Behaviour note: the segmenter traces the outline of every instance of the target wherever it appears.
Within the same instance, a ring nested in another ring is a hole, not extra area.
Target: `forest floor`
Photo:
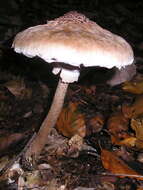
[[[143,113],[143,43],[142,39],[143,25],[143,3],[134,3],[130,1],[115,3],[103,1],[100,5],[97,0],[95,4],[97,11],[91,10],[92,4],[76,4],[72,1],[68,2],[72,4],[59,5],[55,0],[46,16],[52,18],[58,16],[68,9],[73,10],[77,9],[105,28],[123,37],[130,43],[133,48],[135,56],[135,63],[137,67],[137,75],[130,81],[114,87],[110,87],[101,76],[108,74],[108,70],[89,70],[85,76],[80,78],[79,82],[72,84],[69,86],[63,109],[55,127],[47,138],[47,143],[38,159],[34,165],[28,165],[22,158],[24,148],[35,132],[37,132],[43,120],[48,112],[57,83],[57,78],[51,74],[51,68],[41,60],[25,58],[24,56],[18,55],[10,48],[13,34],[21,28],[31,25],[31,23],[36,24],[45,18],[45,15],[41,13],[39,21],[34,21],[38,18],[27,16],[24,21],[23,15],[29,11],[29,15],[46,11],[43,3],[40,8],[40,0],[35,5],[31,4],[28,9],[26,5],[27,1],[23,1],[23,9],[21,22],[17,21],[17,27],[14,25],[9,26],[3,25],[0,29],[5,31],[5,41],[1,40],[3,43],[0,47],[0,189],[5,190],[78,190],[143,190],[143,184]],[[52,10],[59,9],[58,13]],[[9,35],[10,39],[7,38],[9,28]],[[3,21],[1,17],[0,23]],[[13,160],[13,164],[9,165]]]

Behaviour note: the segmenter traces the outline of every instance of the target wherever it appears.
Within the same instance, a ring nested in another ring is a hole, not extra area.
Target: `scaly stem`
[[[25,157],[26,159],[32,156],[33,156],[37,157],[41,152],[44,146],[47,142],[47,139],[48,135],[53,127],[55,126],[56,122],[61,111],[63,106],[64,100],[68,86],[68,83],[63,83],[60,78],[54,97],[53,100],[53,102],[47,116],[46,117],[43,122],[35,138],[27,150],[25,154]]]

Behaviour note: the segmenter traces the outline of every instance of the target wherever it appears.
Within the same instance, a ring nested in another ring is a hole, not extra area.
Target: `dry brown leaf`
[[[103,115],[101,114],[96,114],[96,115],[90,118],[86,121],[87,131],[86,129],[86,134],[89,135],[93,133],[96,133],[101,131],[105,122],[105,119]]]
[[[123,145],[129,147],[134,147],[136,143],[137,138],[136,140],[136,138],[131,136],[127,136],[125,139],[121,140],[117,139],[117,137],[112,135],[111,136],[111,140],[113,144],[119,145]]]
[[[129,146],[138,148],[139,149],[143,149],[143,119],[140,115],[140,117],[134,118],[132,118],[130,124],[132,128],[135,132],[135,137],[131,136],[128,137],[120,141],[113,136],[110,138],[112,138],[112,142],[114,142],[114,144]]]
[[[135,132],[136,136],[135,147],[139,149],[143,149],[143,115],[142,117],[134,118],[131,119],[131,126],[132,128]]]
[[[19,98],[30,98],[32,94],[32,89],[28,88],[27,89],[23,79],[14,79],[16,80],[11,80],[5,83],[4,86],[15,96]]]
[[[128,130],[128,128],[129,120],[126,118],[124,116],[121,112],[117,112],[108,119],[108,128],[110,132],[111,133],[115,135],[118,135],[118,133],[122,132],[123,130],[124,132]]]
[[[68,142],[69,147],[67,153],[67,155],[69,155],[73,157],[78,157],[79,155],[79,151],[82,150],[83,146],[83,138],[80,136],[76,134],[76,135],[73,136]]]
[[[143,105],[142,107],[143,103],[143,95],[140,96],[136,96],[138,97],[136,98],[134,103],[133,104],[129,106],[130,105],[122,105],[122,110],[123,114],[126,118],[130,118],[130,120],[133,116],[134,118],[139,116],[143,114]]]
[[[128,131],[129,119],[124,117],[125,116],[121,113],[123,112],[118,112],[116,113],[109,118],[107,124],[108,129],[111,135],[112,143],[118,144],[120,141],[124,139],[129,137],[128,133],[127,133]]]
[[[109,150],[102,149],[101,152],[101,157],[102,163],[105,169],[109,170],[111,172],[116,175],[119,175],[119,177],[126,177],[135,178],[141,180],[143,180],[143,177],[131,168],[122,160],[113,152],[107,151]]]
[[[140,186],[136,189],[139,190],[143,190],[143,186]]]
[[[25,133],[14,133],[12,134],[6,134],[4,137],[4,134],[1,138],[0,136],[0,151],[2,151],[7,148],[13,144],[17,143],[19,141],[23,138],[25,137]]]
[[[4,156],[6,157],[1,157],[0,160],[0,171],[8,164],[9,160],[8,156]]]
[[[134,137],[129,137],[125,138],[125,139],[120,141],[119,144],[119,145],[123,145],[129,147],[134,147],[136,143],[136,140],[138,140]]]
[[[138,116],[143,114],[143,94],[142,96],[138,96],[135,101],[133,105],[132,104],[133,110],[132,118],[133,117],[138,117]]]
[[[139,77],[141,78],[135,78],[131,81],[128,81],[122,84],[124,85],[122,86],[123,90],[134,94],[143,94],[143,77]]]
[[[26,178],[25,186],[30,189],[34,189],[34,187],[38,187],[39,188],[42,183],[42,179],[39,171],[37,170],[35,170],[31,172],[28,172],[25,178]]]
[[[131,119],[132,117],[134,108],[133,107],[129,105],[123,104],[122,107],[122,112],[125,118],[127,118]]]
[[[96,86],[94,85],[89,86],[85,85],[84,85],[80,87],[82,88],[82,89],[85,94],[90,95],[95,95],[96,91]]]
[[[131,121],[131,126],[133,130],[134,130],[136,134],[136,138],[139,140],[143,140],[143,117],[138,117],[140,118],[132,118]]]
[[[84,120],[84,115],[79,112],[77,108],[77,103],[70,103],[67,107],[63,108],[63,109],[57,121],[56,125],[56,129],[62,134],[67,137],[71,137],[77,134],[77,135],[81,135],[79,136],[84,137],[86,133],[86,128]]]
[[[136,139],[135,143],[135,147],[140,150],[143,150],[143,140]]]

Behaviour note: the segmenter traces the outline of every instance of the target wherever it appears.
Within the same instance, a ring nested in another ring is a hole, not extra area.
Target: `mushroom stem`
[[[41,152],[45,144],[46,144],[48,135],[53,127],[55,126],[57,120],[63,106],[64,100],[68,86],[69,83],[65,83],[60,80],[62,79],[60,79],[54,96],[53,101],[53,102],[49,111],[40,128],[39,131],[36,136],[32,143],[30,145],[25,154],[25,158],[27,159],[31,157],[32,156],[37,157]]]

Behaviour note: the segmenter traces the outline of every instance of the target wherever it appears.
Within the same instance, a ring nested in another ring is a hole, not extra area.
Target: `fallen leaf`
[[[70,103],[69,105],[64,108],[63,109],[57,121],[56,125],[56,129],[63,135],[67,137],[71,137],[77,134],[78,135],[82,137],[84,137],[86,133],[86,128],[84,119],[84,115],[79,112],[77,108],[77,103]]]
[[[143,150],[143,140],[136,139],[135,143],[135,147],[140,150]]]
[[[143,163],[143,153],[141,151],[137,156],[137,161],[141,163]]]
[[[9,160],[7,156],[3,157],[1,157],[0,160],[0,172],[6,165],[7,163],[8,165]]]
[[[0,151],[2,151],[6,149],[11,146],[11,145],[16,143],[21,140],[25,137],[25,133],[15,133],[11,134],[6,134],[0,137]]]
[[[112,135],[111,136],[111,140],[113,144],[119,145],[123,145],[129,147],[135,147],[136,142],[137,138],[135,137],[129,136],[131,135],[127,136],[126,137],[126,138],[122,140],[119,140],[116,136]]]
[[[141,186],[140,186],[136,189],[139,190],[143,190],[143,187]]]
[[[135,147],[138,149],[143,149],[143,116],[141,117],[141,116],[136,118],[132,118],[130,123],[131,127],[135,132],[135,137],[130,137],[123,140],[118,143],[118,144],[123,145]]]
[[[131,119],[133,116],[134,118],[139,116],[143,114],[143,105],[142,107],[143,103],[143,95],[139,95],[141,96],[137,96],[133,104],[131,105],[127,105],[123,104],[122,107],[122,112],[125,117]]]
[[[42,183],[42,179],[40,173],[40,171],[39,170],[35,170],[31,172],[28,172],[26,176],[25,175],[26,180],[25,183],[25,187],[27,187],[29,189],[34,189],[34,187],[40,188],[41,184],[44,185]]]
[[[68,152],[67,154],[73,157],[78,157],[80,149],[81,150],[83,146],[83,138],[80,136],[76,134],[77,135],[75,135],[70,139],[68,143],[69,147]]]
[[[100,114],[96,114],[96,115],[88,119],[87,118],[86,125],[86,129],[87,127],[86,131],[86,135],[90,135],[94,133],[100,132],[102,129],[104,125],[105,121],[105,120],[104,116]]]
[[[125,91],[135,94],[143,94],[143,77],[139,77],[141,78],[134,78],[133,80],[125,82],[126,83],[123,83],[122,89]]]
[[[85,85],[81,86],[81,87],[83,91],[83,93],[87,94],[88,95],[95,95],[96,91],[96,86],[94,85],[89,86]]]
[[[134,108],[132,106],[125,104],[123,104],[122,107],[122,112],[125,118],[131,119],[132,117]]]
[[[139,180],[143,180],[143,177],[131,168],[122,160],[113,152],[107,151],[109,150],[102,149],[101,152],[101,157],[102,163],[105,169],[109,170],[111,172],[116,175],[120,175],[118,176],[122,178],[125,177],[135,178]]]
[[[25,83],[23,79],[14,79],[16,80],[11,80],[5,83],[4,86],[15,96],[19,98],[30,98],[32,94],[32,89],[26,87]]]
[[[107,126],[109,131],[111,135],[112,143],[117,144],[122,140],[126,138],[130,137],[128,133],[128,131],[129,119],[124,117],[123,113],[122,112],[118,112],[114,114],[108,119]]]
[[[134,161],[134,157],[131,152],[129,152],[127,148],[124,146],[120,146],[118,149],[114,150],[114,152],[116,155],[118,157],[124,161],[128,163],[129,162],[133,162]]]
[[[136,135],[136,137],[137,139],[142,141],[143,139],[143,117],[140,117],[136,118],[132,118],[131,121],[131,126],[134,131],[135,131]]]
[[[134,147],[136,143],[136,140],[138,140],[134,137],[129,137],[125,138],[126,139],[119,141],[121,142],[118,142],[119,145],[123,145],[129,147]]]
[[[132,117],[137,117],[142,114],[143,114],[143,105],[142,107],[143,103],[143,95],[139,96],[138,95],[136,99],[135,100],[135,101],[132,106],[133,112]]]

